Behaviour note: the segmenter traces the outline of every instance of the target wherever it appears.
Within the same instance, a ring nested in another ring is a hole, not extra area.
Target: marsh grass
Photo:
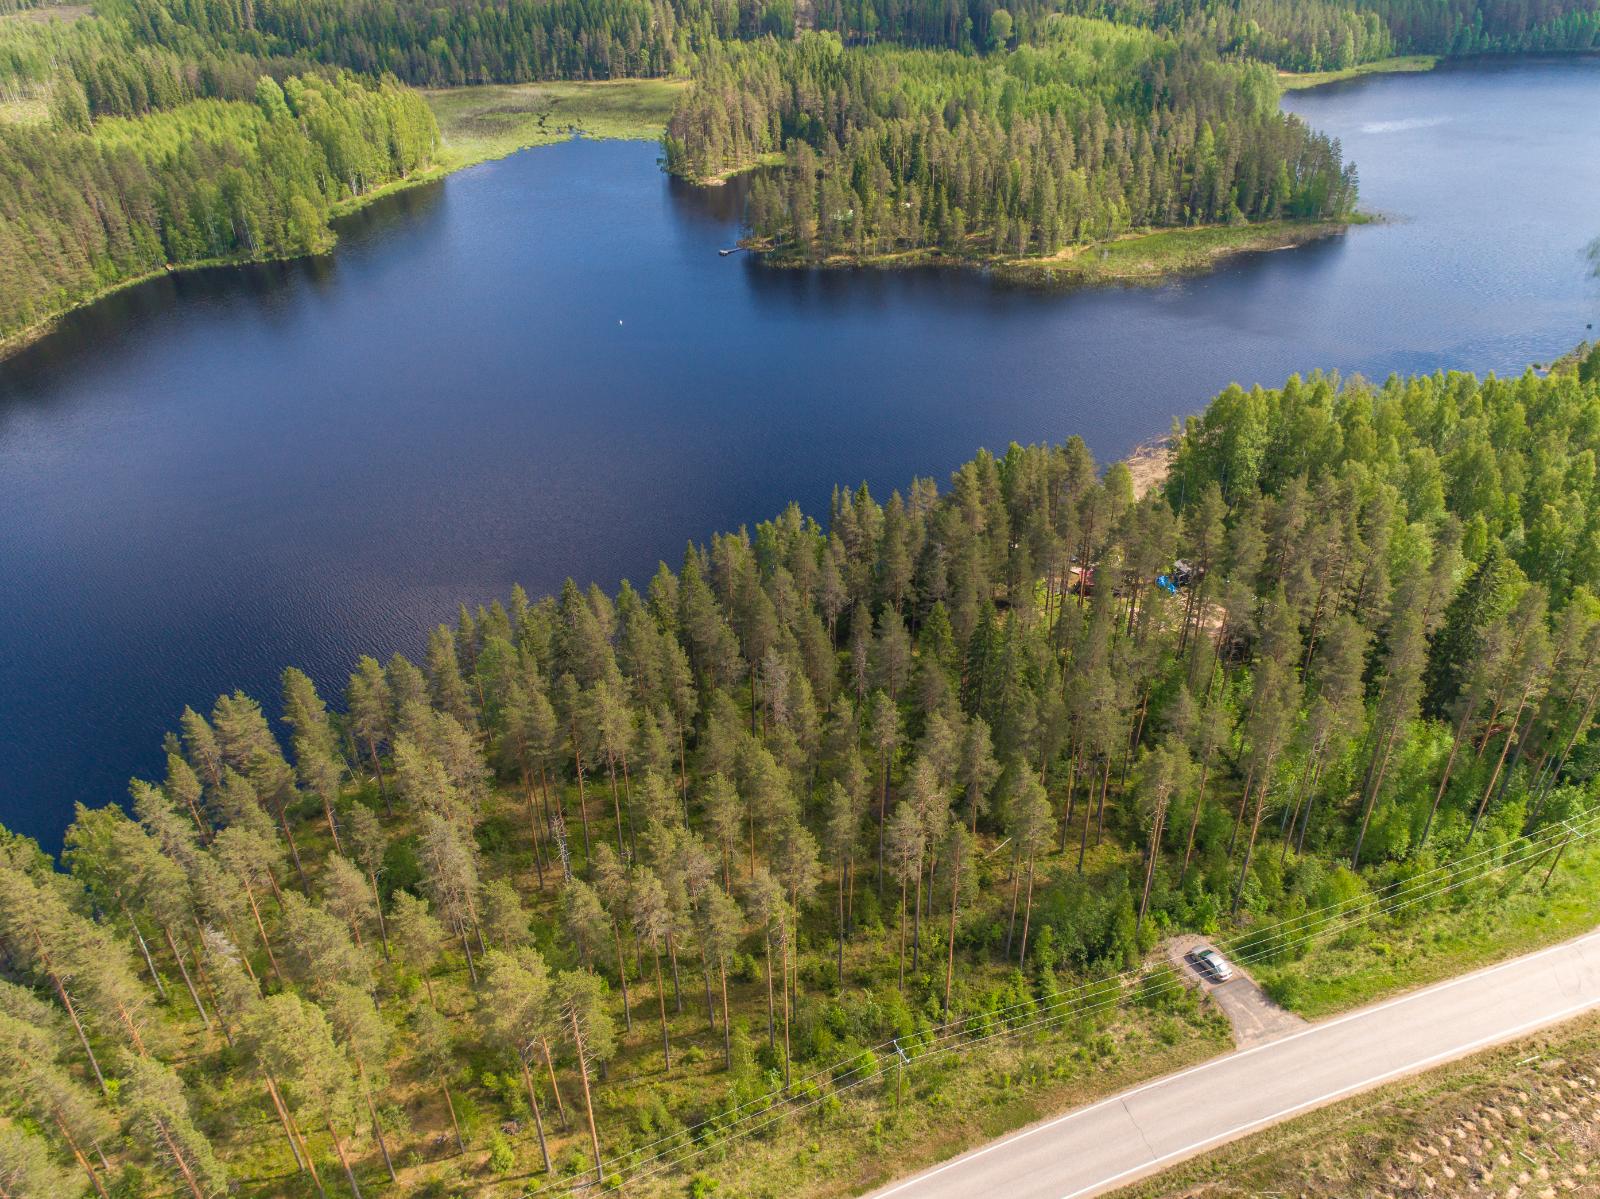
[[[438,122],[443,146],[441,162],[446,171],[507,155],[524,148],[568,140],[576,131],[594,139],[656,140],[661,134],[674,103],[687,84],[678,80],[640,79],[599,82],[558,82],[427,90],[423,93]]]

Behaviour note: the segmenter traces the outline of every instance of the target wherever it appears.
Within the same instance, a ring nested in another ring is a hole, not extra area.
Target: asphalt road
[[[1571,1017],[1600,1004],[1600,937],[1598,933],[1337,1017],[1130,1090],[1041,1123],[873,1193],[876,1199],[1078,1199],[1103,1193],[1295,1114]]]

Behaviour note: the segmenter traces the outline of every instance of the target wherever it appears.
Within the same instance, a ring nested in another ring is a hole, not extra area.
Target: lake
[[[419,650],[427,626],[523,583],[536,596],[570,576],[607,585],[680,561],[685,542],[775,514],[790,498],[823,515],[832,484],[866,481],[883,497],[918,473],[942,479],[979,447],[1082,436],[1105,459],[1161,432],[1230,381],[1269,384],[1316,367],[1376,376],[1449,367],[1508,373],[1571,348],[1600,317],[1600,291],[1585,249],[1600,233],[1600,59],[1453,66],[1428,75],[1380,77],[1289,96],[1285,106],[1339,139],[1360,170],[1364,207],[1389,219],[1309,247],[1236,259],[1213,274],[1157,287],[1052,293],[996,286],[977,273],[767,271],[746,256],[718,257],[737,238],[737,190],[698,192],[662,177],[653,144],[576,142],[526,152],[386,200],[342,224],[340,248],[328,259],[165,277],[75,314],[0,371],[0,821],[55,848],[77,800],[93,806],[124,797],[129,775],[161,771],[160,737],[182,710],[237,686],[271,699],[281,667],[296,663],[336,696],[357,654]]]

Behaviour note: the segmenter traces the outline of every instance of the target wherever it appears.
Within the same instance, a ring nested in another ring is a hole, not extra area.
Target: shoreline
[[[1418,73],[1433,71],[1444,60],[1444,56],[1422,54],[1390,57],[1346,68],[1312,72],[1277,71],[1277,78],[1280,88],[1286,92],[1305,90],[1372,75]]]
[[[740,247],[762,255],[765,265],[784,270],[900,269],[930,266],[953,267],[984,272],[1005,283],[1050,287],[1082,287],[1106,285],[1157,285],[1185,276],[1205,273],[1232,256],[1289,249],[1343,235],[1351,226],[1375,223],[1381,218],[1360,212],[1349,217],[1323,220],[1261,222],[1236,226],[1213,225],[1135,230],[1110,239],[1067,248],[1050,257],[999,257],[983,254],[950,254],[936,247],[902,250],[868,255],[840,254],[814,261],[791,258],[754,239],[741,239]]]
[[[327,249],[308,254],[209,258],[181,264],[167,264],[109,284],[33,324],[0,338],[0,363],[48,336],[62,320],[81,310],[107,299],[121,292],[164,277],[207,270],[289,261],[318,257],[333,250],[331,244]],[[357,210],[351,209],[330,214],[330,220]]]
[[[1140,500],[1164,484],[1171,471],[1172,459],[1177,446],[1178,434],[1169,433],[1139,443],[1119,461],[1129,470],[1135,500]]]
[[[278,254],[220,257],[181,263],[167,263],[140,274],[116,281],[80,298],[61,310],[12,334],[0,338],[0,364],[51,334],[60,322],[75,313],[124,291],[161,278],[221,268],[232,268],[321,257],[336,251],[338,238],[331,226],[331,222],[350,216],[383,197],[426,183],[438,181],[451,171],[433,167],[402,180],[395,180],[359,197],[351,197],[330,207],[328,231],[331,239],[325,248],[302,254]]]
[[[681,79],[651,78],[584,82],[558,81],[419,90],[440,122],[440,158],[427,168],[330,206],[330,246],[310,254],[225,257],[165,265],[109,284],[26,327],[0,337],[0,364],[49,335],[65,317],[122,291],[168,274],[321,256],[338,248],[332,223],[402,191],[440,181],[461,170],[530,149],[583,137],[599,140],[656,140],[665,128],[655,112],[642,121],[638,112],[584,107],[590,101],[655,90],[657,100],[686,86]],[[1343,234],[1350,226],[1382,219],[1359,211],[1346,219],[1260,222],[1246,225],[1139,230],[1065,250],[1050,258],[1010,258],[983,254],[951,255],[935,247],[870,255],[838,255],[818,261],[789,260],[752,239],[740,239],[740,247],[763,255],[764,265],[784,269],[955,267],[989,272],[999,281],[1026,286],[1061,287],[1151,285],[1206,272],[1232,256],[1293,248]],[[1339,70],[1304,73],[1278,71],[1277,82],[1285,94],[1373,75],[1430,72],[1448,60],[1442,55],[1396,56]],[[703,179],[685,179],[695,186],[714,189],[748,172],[780,162],[782,154],[771,153],[743,166]],[[525,96],[545,101],[544,109],[501,104],[473,112],[473,99],[503,100]],[[572,110],[572,120],[557,126],[546,123],[561,105]],[[467,126],[489,124],[491,118],[510,118],[504,131]],[[537,124],[518,124],[518,118],[537,118]]]
[[[336,252],[338,239],[333,222],[353,215],[381,199],[423,185],[439,182],[456,172],[532,148],[566,142],[580,135],[598,140],[655,140],[665,128],[628,127],[625,122],[614,128],[602,120],[595,131],[576,122],[552,129],[542,125],[516,131],[502,140],[474,139],[457,135],[454,154],[444,129],[446,124],[434,102],[440,96],[460,97],[521,92],[553,97],[552,105],[588,92],[590,96],[638,89],[640,85],[674,88],[683,86],[676,81],[655,79],[583,83],[561,82],[540,84],[487,85],[448,89],[418,89],[441,125],[441,142],[437,161],[405,178],[392,180],[360,196],[346,198],[329,206],[329,245],[310,254],[235,256],[167,264],[107,285],[32,324],[0,338],[0,364],[48,336],[65,317],[130,288],[167,276],[222,267],[236,267],[317,257]]]

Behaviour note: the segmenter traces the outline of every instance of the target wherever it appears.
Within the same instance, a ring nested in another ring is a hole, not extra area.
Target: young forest
[[[126,802],[78,811],[58,863],[20,836],[0,842],[0,1191],[12,1199],[89,1195],[555,1194],[595,1186],[648,1194],[793,1194],[794,1177],[738,1175],[749,1155],[857,1140],[891,1168],[909,1115],[1000,1038],[1051,1036],[1088,1081],[1121,1057],[1211,1044],[1208,1018],[1155,952],[1171,933],[1243,934],[1265,975],[1317,954],[1323,913],[1423,887],[1420,900],[1383,917],[1392,932],[1502,900],[1485,867],[1587,863],[1596,805],[1594,719],[1600,703],[1600,347],[1542,377],[1292,378],[1280,390],[1226,390],[1176,435],[1163,483],[1139,497],[1123,463],[1099,471],[1081,441],[979,454],[942,484],[923,478],[887,498],[840,489],[823,525],[790,508],[771,521],[695,545],[642,586],[513,595],[434,630],[419,661],[363,659],[329,697],[293,668],[268,704],[235,692],[176,721],[161,778],[133,780]]]

